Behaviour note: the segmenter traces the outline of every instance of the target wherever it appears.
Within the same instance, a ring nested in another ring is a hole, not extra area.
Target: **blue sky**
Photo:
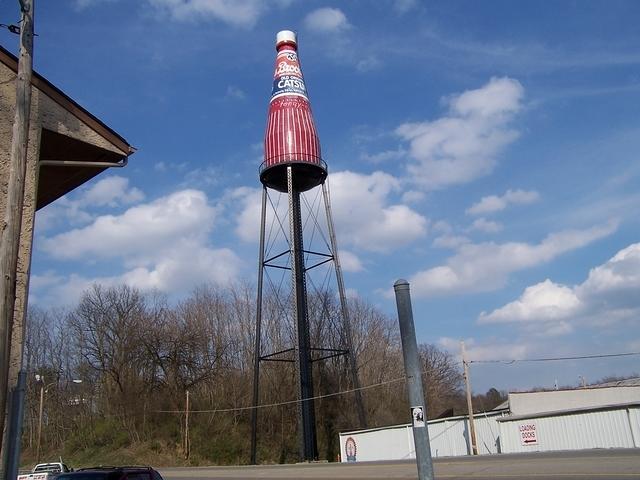
[[[57,2],[36,1],[35,69],[139,148],[126,169],[110,171],[38,213],[30,301],[42,307],[73,303],[85,287],[95,281],[161,289],[180,297],[201,283],[256,279],[260,183],[258,174],[278,29],[297,30],[300,57],[330,177],[334,213],[348,289],[395,315],[391,286],[401,276],[411,282],[418,338],[458,353],[463,338],[471,359],[480,360],[640,352],[640,246],[638,218],[640,173],[640,55],[639,2],[558,2],[369,0],[331,2],[292,0],[70,0]],[[476,391],[578,383],[579,374],[592,381],[605,375],[639,373],[638,357],[537,364],[473,365],[472,378]],[[18,20],[18,1],[0,1],[0,23]],[[1,29],[0,43],[15,53],[18,38]]]

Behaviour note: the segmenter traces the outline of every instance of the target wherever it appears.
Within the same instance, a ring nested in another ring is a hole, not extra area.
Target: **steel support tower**
[[[300,459],[304,461],[318,460],[314,395],[313,362],[346,355],[350,380],[356,396],[356,407],[361,428],[367,425],[357,372],[343,279],[340,265],[327,185],[327,167],[321,156],[320,145],[297,54],[297,39],[294,32],[282,31],[277,34],[276,45],[277,55],[265,139],[265,158],[260,170],[260,180],[263,186],[260,231],[260,244],[255,338],[251,451],[251,464],[257,461],[257,424],[260,395],[260,366],[263,361],[294,362],[297,376],[298,434]],[[308,271],[333,261],[341,314],[341,344],[324,347],[311,345],[307,288]],[[264,354],[262,350],[263,295],[265,271],[270,268],[291,270],[291,294],[283,299],[294,327],[295,337],[290,348]],[[304,226],[309,220],[319,226],[319,215],[308,210],[306,219],[301,199],[304,193],[321,186],[326,222],[325,226],[329,240],[326,253],[305,249]],[[286,239],[287,249],[271,254],[266,245],[266,217],[279,218],[278,208],[270,200],[270,193],[287,196],[288,232],[281,220],[278,225]],[[305,258],[315,260],[305,266]]]

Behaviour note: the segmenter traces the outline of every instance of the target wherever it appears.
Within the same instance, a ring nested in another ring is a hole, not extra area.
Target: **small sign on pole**
[[[523,423],[518,425],[521,442],[522,446],[536,445],[538,444],[537,433],[537,428],[535,422],[529,422]]]
[[[425,428],[424,413],[424,406],[411,406],[412,424],[413,428]]]

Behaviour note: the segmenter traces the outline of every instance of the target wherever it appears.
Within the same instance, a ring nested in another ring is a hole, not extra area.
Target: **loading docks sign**
[[[535,422],[529,422],[523,423],[518,425],[521,442],[521,445],[525,446],[538,444],[537,433],[537,428]]]

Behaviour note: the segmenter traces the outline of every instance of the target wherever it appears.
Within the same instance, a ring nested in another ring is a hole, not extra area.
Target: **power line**
[[[625,353],[607,354],[576,356],[519,359],[487,360],[467,360],[467,364],[474,363],[500,363],[509,365],[517,363],[530,362],[562,361],[571,360],[619,357],[640,355],[640,352],[629,352]],[[225,413],[251,410],[255,408],[258,409],[297,404],[304,400],[295,399],[287,401],[265,404],[255,406],[247,406],[227,408],[202,410],[189,410],[189,413]],[[406,376],[402,376],[390,380],[368,385],[358,388],[340,391],[327,394],[315,396],[307,400],[316,400],[338,396],[388,385],[406,380]],[[151,413],[169,413],[184,414],[186,410],[152,410]],[[120,416],[121,414],[112,414],[104,416]]]
[[[531,358],[527,359],[513,359],[491,360],[468,360],[468,363],[495,363],[510,364],[528,362],[564,361],[569,360],[591,359],[602,358],[622,357],[640,355],[640,352],[629,352],[625,353],[605,354],[576,356],[556,357]]]
[[[405,376],[353,389],[340,391],[328,394],[320,395],[303,400],[298,399],[268,404],[263,404],[255,406],[235,407],[231,408],[204,410],[189,410],[189,414],[196,413],[218,413],[251,410],[255,408],[269,408],[300,403],[303,401],[314,400],[343,395],[355,392],[391,384],[406,380]],[[185,413],[185,410],[154,410],[153,413]]]

